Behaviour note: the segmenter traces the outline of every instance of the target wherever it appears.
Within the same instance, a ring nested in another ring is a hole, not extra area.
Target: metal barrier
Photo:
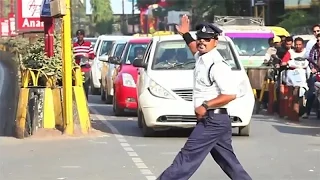
[[[89,111],[82,83],[82,76],[80,67],[74,67],[72,72],[73,74],[73,92],[74,100],[73,104],[74,118],[73,124],[72,124],[63,120],[64,107],[62,98],[63,96],[62,89],[63,87],[56,86],[57,80],[53,74],[47,74],[43,72],[43,69],[27,69],[21,73],[22,80],[19,98],[18,109],[16,119],[16,135],[19,139],[33,135],[39,128],[52,129],[58,129],[62,131],[68,126],[70,125],[75,128],[80,127],[81,133],[86,134],[88,133],[91,126],[89,115]]]

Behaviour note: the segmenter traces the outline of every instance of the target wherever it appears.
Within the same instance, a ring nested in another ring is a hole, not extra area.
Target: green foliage
[[[110,0],[91,0],[92,7],[93,11],[92,14],[94,23],[105,22],[109,21],[113,19],[113,13],[111,7]]]
[[[108,34],[112,33],[113,27],[112,25],[114,20],[113,17],[113,13],[111,7],[110,0],[91,0],[91,3],[93,11],[92,13],[93,19],[93,23],[95,23],[95,28],[97,33],[98,32],[100,34]]]
[[[296,11],[291,11],[285,14],[280,18],[284,19],[278,25],[278,26],[283,27],[289,31],[290,32],[294,31],[298,28],[304,27],[314,23],[315,21],[316,23],[316,17],[314,17],[310,16],[307,12],[300,10],[294,10]]]
[[[44,51],[45,45],[44,38],[39,38],[37,41],[30,45],[24,48],[26,49],[25,53],[22,57],[22,61],[21,61],[24,68],[38,69],[42,69],[43,72],[48,75],[55,75],[59,81],[60,80],[62,79],[62,48],[61,35],[59,34],[55,34],[54,37],[55,41],[54,42],[54,56],[52,57],[47,57],[45,52]]]

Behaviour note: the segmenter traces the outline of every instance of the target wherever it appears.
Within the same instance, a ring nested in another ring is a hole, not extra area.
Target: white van
[[[142,129],[144,136],[151,136],[155,131],[166,130],[172,128],[188,128],[196,126],[196,118],[194,112],[194,105],[192,101],[193,77],[195,60],[187,45],[180,35],[169,35],[167,36],[158,36],[154,37],[148,46],[143,59],[138,59],[133,62],[134,67],[139,67],[139,76],[137,81],[138,109],[138,126]],[[244,68],[239,60],[238,54],[235,52],[235,48],[231,38],[224,36],[220,36],[219,39],[218,49],[227,62],[232,66],[232,74],[224,74],[229,76],[233,76],[236,82],[242,82],[239,88],[243,95],[231,103],[228,111],[233,121],[232,126],[239,127],[239,134],[249,136],[249,127],[254,105],[254,97],[248,77]],[[191,35],[196,35],[192,31]]]

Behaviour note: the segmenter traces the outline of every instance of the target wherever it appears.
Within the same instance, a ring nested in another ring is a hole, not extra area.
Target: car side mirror
[[[101,55],[103,56],[99,56],[98,60],[104,62],[108,62],[109,60],[109,59],[108,55]]]
[[[147,68],[147,64],[143,62],[143,59],[139,59],[137,58],[133,61],[133,65],[134,67]]]
[[[108,61],[113,64],[117,64],[117,65],[121,64],[120,59],[119,57],[109,57]]]

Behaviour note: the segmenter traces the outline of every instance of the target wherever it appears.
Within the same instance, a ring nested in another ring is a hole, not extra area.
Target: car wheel
[[[142,112],[139,107],[137,114],[138,117],[137,120],[138,127],[141,128],[143,127],[142,122]]]
[[[99,88],[95,88],[93,84],[92,78],[90,78],[90,86],[91,94],[94,95],[100,95],[100,89]]]
[[[155,133],[154,129],[147,126],[145,120],[144,116],[141,110],[141,116],[142,132],[144,137],[151,137],[155,135]]]
[[[102,84],[100,88],[101,100],[104,101],[106,100],[106,95],[105,97],[106,94],[104,90]]]
[[[106,90],[105,93],[105,98],[106,104],[112,104],[113,102],[113,96],[109,95],[108,94]]]
[[[113,110],[116,116],[120,116],[124,114],[124,109],[119,108],[117,104],[116,97],[114,94],[113,99]]]
[[[250,124],[249,124],[246,126],[239,127],[239,135],[242,136],[249,136],[250,132]]]

